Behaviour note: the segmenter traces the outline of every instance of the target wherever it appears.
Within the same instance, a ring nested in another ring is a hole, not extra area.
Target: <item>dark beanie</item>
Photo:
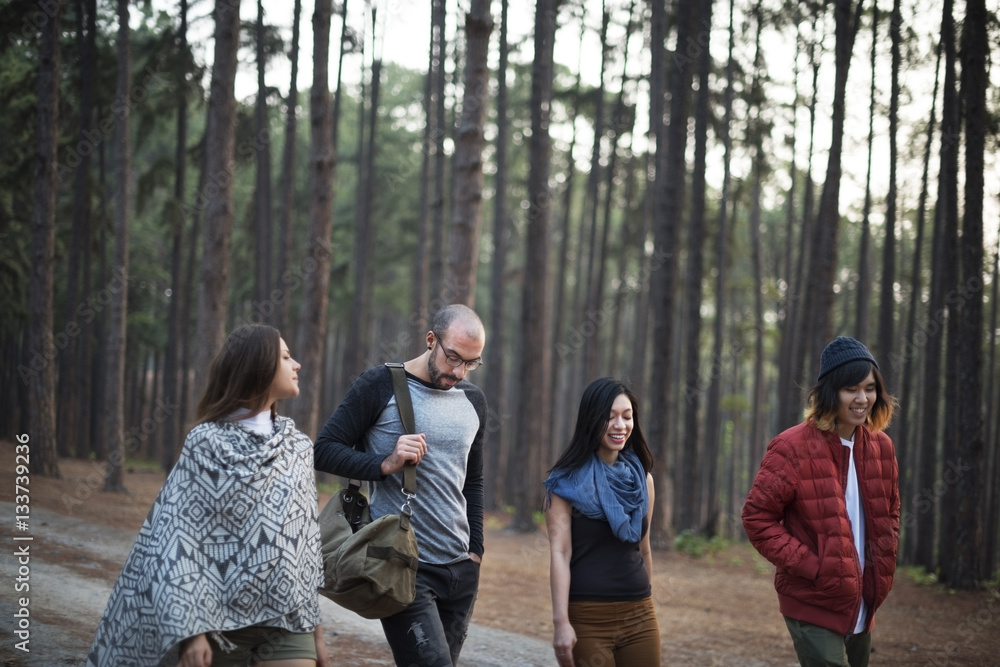
[[[878,365],[873,356],[865,345],[853,338],[844,336],[838,336],[825,347],[821,355],[819,375],[817,377],[817,381],[834,369],[852,361],[863,360],[869,361],[878,369]]]

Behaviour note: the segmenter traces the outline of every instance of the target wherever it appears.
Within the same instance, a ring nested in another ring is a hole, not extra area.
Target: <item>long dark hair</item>
[[[278,330],[266,325],[243,325],[230,333],[221,350],[211,362],[206,386],[196,408],[195,421],[198,424],[223,420],[241,407],[253,412],[258,412],[266,406],[271,386],[276,375],[280,356],[280,334]],[[273,419],[274,411],[273,404],[271,408]]]
[[[811,420],[821,430],[830,431],[836,429],[836,421],[840,405],[839,392],[842,388],[855,386],[864,381],[870,371],[873,376],[876,387],[876,398],[866,422],[871,431],[879,432],[888,427],[892,417],[896,400],[887,390],[884,380],[875,364],[865,358],[843,364],[822,377],[811,389],[808,396],[807,420]]]
[[[614,401],[620,395],[625,394],[631,402],[633,414],[633,429],[623,449],[635,451],[645,472],[649,472],[653,467],[653,459],[640,425],[640,408],[636,394],[623,382],[609,376],[593,381],[585,390],[581,399],[574,433],[567,446],[550,471],[560,469],[575,469],[585,464],[596,452],[607,430]]]

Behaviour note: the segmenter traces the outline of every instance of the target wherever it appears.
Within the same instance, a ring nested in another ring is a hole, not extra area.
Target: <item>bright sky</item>
[[[384,61],[394,61],[422,71],[427,66],[430,2],[426,0],[348,0],[349,26],[358,31],[364,26],[368,48],[375,42]],[[867,166],[868,98],[870,83],[870,27],[864,25],[858,35],[850,73],[847,135],[844,144],[844,173],[841,211],[855,221],[860,220]],[[791,117],[781,106],[791,102],[793,47],[790,29],[783,38],[771,32],[766,38],[767,74],[771,80],[770,112],[777,120],[773,138],[774,167],[789,159],[787,139]],[[873,152],[874,223],[880,223],[888,180],[888,125],[889,83],[888,2],[883,0],[876,92],[880,117],[876,118],[876,145]],[[556,60],[575,72],[580,65],[587,83],[596,83],[601,68],[598,35],[602,0],[588,0],[587,35],[581,49],[579,22],[562,12],[556,43]],[[833,17],[827,17],[825,44],[826,57],[822,68],[813,175],[821,183],[825,174],[832,95]],[[900,114],[908,128],[923,122],[929,114],[934,69],[929,65],[907,65],[903,74]],[[914,206],[920,175],[920,155],[926,138],[906,135],[900,138],[899,184],[902,210]],[[922,36],[925,56],[940,26],[940,9],[937,0],[916,0],[904,9],[904,27]],[[531,56],[535,0],[510,0],[508,36],[511,44],[521,44],[520,60]],[[312,84],[312,0],[303,0],[302,7],[298,86],[301,92]],[[996,239],[1000,172],[994,155],[987,150],[986,230],[988,239]],[[723,63],[727,47],[728,2],[716,2],[711,46],[717,63]],[[290,0],[264,0],[267,22],[279,26],[290,40],[292,20]],[[267,83],[287,93],[290,67],[286,57],[272,61],[267,74]],[[255,66],[244,57],[244,65],[237,77],[237,96],[245,99],[256,94]],[[453,43],[458,19],[468,8],[469,0],[448,0],[448,41]],[[743,34],[742,17],[737,13],[738,56],[744,64],[753,61],[751,33]],[[648,73],[648,50],[640,63],[637,56],[642,36],[635,36],[629,56],[633,77]],[[337,40],[342,25],[336,15],[331,22],[331,88],[335,85]],[[808,137],[805,133],[807,117],[800,109],[797,148],[800,168],[804,167]],[[211,18],[201,21],[190,41],[211,46]],[[345,61],[344,82],[357,83],[360,60],[356,54]],[[241,15],[247,23],[256,20],[256,2],[242,0]],[[734,155],[734,173],[745,176],[748,166],[745,153]],[[800,60],[800,91],[808,95],[809,83],[804,60]],[[367,5],[376,6],[378,19],[374,40]],[[493,0],[492,11],[496,24],[494,41],[499,30],[500,2]],[[155,5],[176,13],[175,0],[154,0]],[[644,102],[637,114],[643,131],[646,126],[647,106]],[[622,13],[629,6],[626,0],[605,1]],[[589,159],[589,140],[578,140],[583,152],[577,159]],[[716,188],[722,183],[720,174],[708,177]],[[721,160],[721,148],[709,158],[717,165]],[[206,14],[209,5],[202,2],[194,12]],[[733,130],[738,143],[742,129],[738,121]],[[931,168],[931,179],[936,176],[936,161]],[[955,13],[960,26],[962,8]],[[203,58],[210,61],[211,53],[203,53]]]

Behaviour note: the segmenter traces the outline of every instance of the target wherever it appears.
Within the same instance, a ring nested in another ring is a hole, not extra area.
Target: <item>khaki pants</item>
[[[574,661],[577,667],[655,667],[660,665],[661,642],[652,597],[637,601],[621,602],[570,602],[568,610],[570,622],[577,636],[577,642],[573,650]]]

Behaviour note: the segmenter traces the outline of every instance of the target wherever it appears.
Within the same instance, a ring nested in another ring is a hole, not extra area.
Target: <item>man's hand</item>
[[[400,436],[394,449],[381,463],[381,474],[386,475],[391,475],[401,471],[407,462],[418,464],[427,451],[426,439],[424,434],[407,434]]]

